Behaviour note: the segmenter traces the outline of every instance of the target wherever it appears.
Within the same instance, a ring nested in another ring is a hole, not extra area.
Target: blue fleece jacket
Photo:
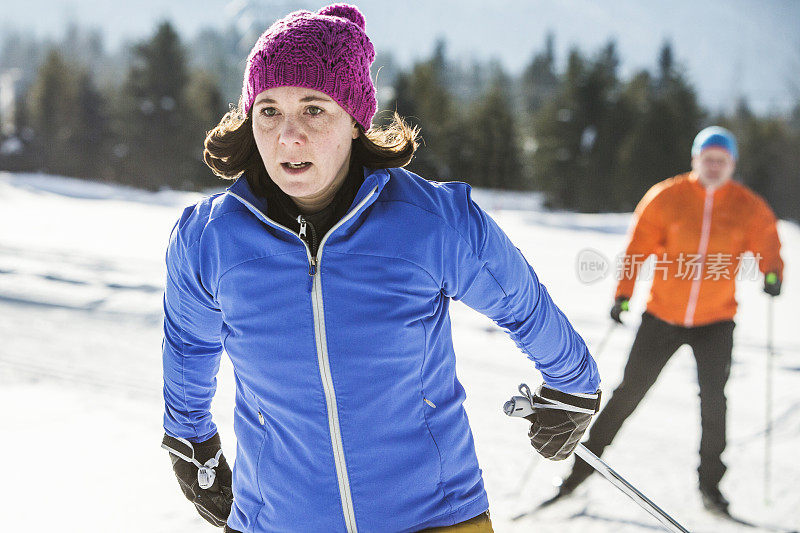
[[[223,349],[232,361],[236,379],[235,430],[238,448],[233,471],[234,506],[227,524],[241,532],[403,532],[458,523],[486,511],[488,503],[463,402],[466,394],[458,381],[448,309],[451,300],[460,300],[496,321],[534,362],[549,386],[568,392],[595,392],[599,384],[598,370],[584,343],[555,304],[529,264],[494,221],[472,201],[468,184],[429,182],[403,169],[365,170],[365,179],[348,214],[324,236],[315,259],[297,234],[269,219],[269,206],[253,194],[242,177],[227,190],[186,208],[173,230],[168,248],[163,352],[165,409],[164,426],[168,434],[199,443],[217,432],[209,411]]]

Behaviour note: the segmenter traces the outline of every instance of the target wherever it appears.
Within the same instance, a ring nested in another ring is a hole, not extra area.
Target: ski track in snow
[[[161,449],[161,302],[164,274],[163,257],[170,230],[183,207],[199,199],[199,194],[164,191],[157,193],[51,176],[0,173],[0,383],[5,479],[0,494],[6,509],[2,530],[44,532],[180,532],[211,530],[181,494],[165,453]],[[535,387],[542,379],[533,366],[493,322],[458,303],[451,305],[459,377],[467,391],[467,406],[497,532],[614,532],[659,531],[658,523],[597,474],[588,480],[572,499],[518,520],[511,520],[553,494],[552,480],[566,473],[572,461],[550,462],[537,456],[528,443],[525,424],[502,415],[501,406],[523,381]],[[800,343],[796,330],[800,285],[796,280],[800,227],[783,221],[780,226],[786,270],[784,294],[775,301],[775,360],[770,504],[764,503],[765,354],[766,300],[759,281],[740,282],[734,362],[728,388],[728,473],[721,484],[735,514],[756,523],[800,529],[800,463],[795,458],[800,440]],[[603,459],[692,532],[759,531],[713,517],[704,511],[695,485],[700,423],[694,362],[687,347],[679,350]],[[476,191],[475,195],[522,250],[553,297],[591,347],[598,344],[608,328],[607,312],[614,286],[612,275],[594,284],[581,284],[575,272],[576,257],[583,248],[593,248],[611,259],[622,250],[630,214],[582,215],[542,211],[539,196]],[[596,355],[607,399],[618,381],[645,301],[648,283],[639,283],[626,326],[614,330],[604,352]],[[224,357],[213,410],[228,458],[236,456],[232,426],[233,378],[229,362]]]

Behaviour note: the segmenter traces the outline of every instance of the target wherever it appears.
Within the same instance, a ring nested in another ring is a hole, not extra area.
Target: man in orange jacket
[[[619,386],[592,426],[586,446],[598,456],[610,444],[624,422],[633,412],[674,352],[685,343],[691,347],[696,361],[700,393],[702,434],[700,447],[699,486],[704,504],[711,511],[726,513],[729,504],[719,489],[719,483],[726,469],[720,458],[726,444],[726,400],[724,389],[730,370],[736,302],[734,297],[735,280],[748,260],[754,258],[765,277],[764,291],[774,297],[780,293],[783,267],[775,217],[765,201],[745,186],[732,180],[737,156],[736,140],[727,129],[709,126],[698,134],[692,148],[692,171],[663,181],[652,187],[637,206],[629,244],[625,253],[611,317],[621,324],[621,313],[626,311],[640,267],[649,256],[655,255],[651,292]],[[569,494],[592,473],[592,467],[577,457],[575,465],[559,489],[559,495]],[[754,257],[741,259],[748,250]]]

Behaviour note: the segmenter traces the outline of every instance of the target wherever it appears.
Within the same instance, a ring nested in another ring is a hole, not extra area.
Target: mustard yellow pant
[[[439,527],[426,529],[419,533],[494,533],[489,515],[489,511],[487,511],[469,520],[450,526]]]

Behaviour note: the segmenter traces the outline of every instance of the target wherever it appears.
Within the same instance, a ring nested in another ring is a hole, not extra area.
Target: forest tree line
[[[466,181],[476,187],[543,191],[549,207],[587,212],[630,211],[653,183],[690,169],[689,151],[694,135],[704,126],[721,123],[738,135],[740,156],[736,176],[766,198],[781,218],[800,219],[800,102],[790,114],[761,116],[751,112],[745,100],[728,116],[715,115],[704,109],[668,43],[663,44],[652,70],[642,70],[623,80],[619,73],[620,58],[613,41],[590,55],[573,48],[561,70],[555,58],[553,35],[548,35],[520,74],[511,76],[498,62],[460,62],[449,59],[442,41],[428,58],[404,69],[396,66],[391,55],[378,53],[373,72],[379,91],[378,123],[388,120],[394,110],[421,131],[422,144],[408,168],[430,179]],[[99,39],[72,29],[72,43],[27,43],[27,48],[5,42],[0,50],[0,71],[22,62],[22,57],[36,57],[36,68],[23,77],[11,122],[6,118],[0,139],[0,170],[34,171],[120,183],[156,190],[162,188],[197,190],[225,185],[202,162],[203,138],[237,99],[245,55],[240,40],[221,31],[207,30],[191,43],[183,42],[170,22],[162,22],[150,37],[126,47],[124,53],[110,60]]]

